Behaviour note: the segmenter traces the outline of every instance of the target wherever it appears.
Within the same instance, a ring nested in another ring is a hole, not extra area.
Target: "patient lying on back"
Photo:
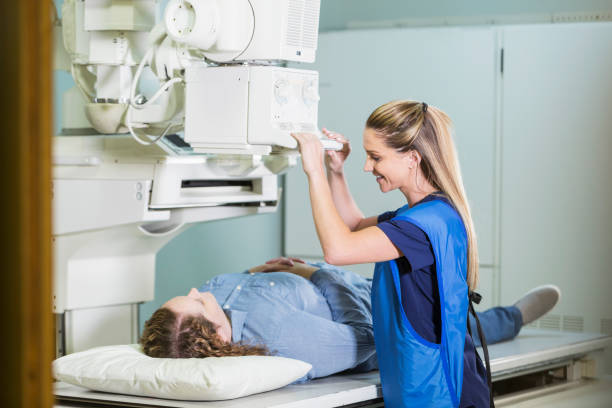
[[[179,296],[171,299],[158,309],[146,323],[141,342],[147,355],[154,357],[189,358],[253,355],[265,355],[269,353],[264,345],[253,346],[231,342],[231,326],[228,318],[224,313],[211,292],[202,293],[193,288],[186,296]]]
[[[351,272],[326,264],[308,264],[296,259],[279,258],[270,263],[254,267],[244,273],[222,274],[208,281],[198,289],[192,288],[187,295],[172,298],[158,309],[145,324],[143,333],[140,341],[146,354],[152,357],[178,358],[259,355],[271,354],[302,360],[314,366],[304,379],[321,377],[347,370],[360,372],[378,369],[375,352],[370,301],[371,281]],[[523,325],[539,317],[552,308],[558,299],[558,288],[548,286],[529,293],[512,306],[492,308],[479,315],[488,344],[513,338]]]

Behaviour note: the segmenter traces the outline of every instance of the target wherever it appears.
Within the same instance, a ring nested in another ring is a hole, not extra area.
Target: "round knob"
[[[319,96],[317,87],[314,81],[309,81],[304,83],[302,93],[303,100],[306,105],[311,105],[316,104],[320,100],[320,96]]]
[[[277,80],[274,85],[274,92],[276,100],[279,104],[283,104],[288,102],[291,92],[290,85],[288,81],[284,80]]]

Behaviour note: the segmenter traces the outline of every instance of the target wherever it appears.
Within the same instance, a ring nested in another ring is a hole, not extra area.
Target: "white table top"
[[[106,404],[170,407],[201,408],[243,407],[254,408],[272,407],[276,408],[331,407],[376,399],[381,397],[379,376],[377,371],[360,374],[338,375],[315,380],[305,384],[291,385],[272,391],[232,400],[222,401],[177,401],[97,392],[60,382],[55,384],[55,395],[77,401],[102,401]],[[493,377],[515,370],[565,358],[577,357],[612,345],[612,337],[593,333],[572,333],[528,328],[524,328],[516,339],[490,346],[491,369]]]
[[[514,340],[493,345],[489,347],[492,377],[494,378],[506,372],[545,362],[579,356],[597,350],[612,346],[612,336],[596,333],[576,333],[537,329],[527,327],[522,329],[520,333]],[[478,348],[479,354],[483,356],[482,349]]]

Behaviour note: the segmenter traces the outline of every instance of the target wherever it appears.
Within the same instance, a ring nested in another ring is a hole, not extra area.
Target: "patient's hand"
[[[306,279],[310,279],[313,273],[319,269],[318,267],[314,267],[304,263],[296,263],[292,266],[288,266],[287,264],[283,263],[266,263],[249,269],[249,272],[257,273],[258,272],[287,272],[295,274],[300,276]]]
[[[306,262],[301,259],[293,257],[279,257],[266,261],[266,264],[272,264],[277,263],[284,264],[288,266],[293,266],[295,262],[301,263],[303,264]]]

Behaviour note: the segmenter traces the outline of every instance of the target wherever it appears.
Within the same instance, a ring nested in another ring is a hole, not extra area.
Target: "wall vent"
[[[601,319],[601,333],[609,335],[612,335],[612,318],[605,318]]]
[[[549,314],[544,316],[538,320],[540,328],[560,330],[561,328],[561,316],[559,315],[553,314]]]
[[[572,332],[584,332],[584,319],[582,316],[570,315],[565,315],[549,314],[527,325],[531,327],[537,327],[545,329],[560,330]],[[612,319],[602,319],[601,326],[602,333],[607,333],[604,331],[608,329],[608,333],[612,334]]]
[[[584,321],[583,317],[579,316],[563,315],[563,330],[565,331],[580,332],[584,331]]]
[[[595,22],[612,21],[612,12],[608,11],[603,11],[601,12],[579,12],[557,13],[553,13],[553,17],[552,19],[554,23],[568,23],[591,22]]]
[[[290,46],[313,49],[317,49],[319,16],[320,0],[289,0],[288,9],[288,14],[286,38],[286,44]]]

